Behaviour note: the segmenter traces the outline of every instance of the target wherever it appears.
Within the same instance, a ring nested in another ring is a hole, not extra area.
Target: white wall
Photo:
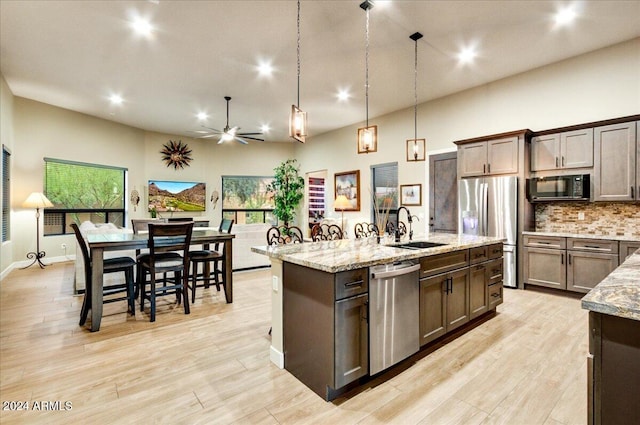
[[[0,145],[6,146],[13,155],[14,138],[13,123],[14,97],[5,81],[4,77],[0,74]],[[8,268],[11,263],[13,243],[11,240],[0,244],[0,273]],[[2,165],[0,165],[0,175],[2,175]],[[0,189],[4,192],[7,188],[3,187]],[[0,206],[2,206],[2,201],[0,198]]]
[[[631,115],[640,114],[640,37],[631,41],[623,43],[439,99],[418,105],[418,138],[427,138],[427,155],[456,149],[453,141],[528,128],[535,131]],[[328,198],[333,199],[333,175],[337,172],[361,169],[361,212],[345,212],[345,218],[355,223],[362,218],[369,219],[371,205],[369,191],[371,182],[370,165],[397,161],[399,165],[399,184],[423,183],[423,207],[410,207],[412,213],[421,216],[416,234],[424,233],[428,227],[427,212],[428,161],[417,163],[407,163],[405,157],[405,140],[413,137],[413,107],[384,116],[368,120],[371,125],[378,125],[378,152],[358,155],[356,148],[356,131],[363,123],[347,127],[309,139],[305,145],[296,145],[296,155],[302,166],[302,172],[326,168],[330,184]],[[369,102],[383,102],[385,99],[370,99]],[[309,117],[309,125],[313,127],[313,117]],[[419,80],[428,85],[427,78]]]

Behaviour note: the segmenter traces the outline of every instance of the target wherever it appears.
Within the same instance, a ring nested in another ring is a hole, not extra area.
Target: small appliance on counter
[[[530,202],[569,201],[590,201],[590,174],[583,174],[581,175],[567,175],[529,178],[526,182],[526,189],[527,197]]]

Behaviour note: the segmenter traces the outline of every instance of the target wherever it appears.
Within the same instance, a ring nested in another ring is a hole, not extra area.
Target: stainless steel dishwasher
[[[373,375],[391,366],[415,353],[419,350],[419,273],[420,265],[410,261],[402,262],[371,267],[369,285],[369,374]]]

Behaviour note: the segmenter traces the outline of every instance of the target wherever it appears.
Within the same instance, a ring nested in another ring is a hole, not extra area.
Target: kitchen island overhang
[[[270,358],[278,367],[286,369],[327,401],[340,394],[340,388],[350,387],[369,376],[367,342],[368,337],[369,287],[369,269],[374,266],[410,261],[420,265],[419,280],[415,283],[420,288],[420,317],[415,319],[420,321],[420,346],[424,346],[489,311],[495,311],[495,307],[502,302],[502,277],[503,263],[501,238],[446,234],[431,234],[425,241],[444,245],[429,248],[409,249],[398,247],[398,243],[378,244],[375,238],[270,246],[253,247],[252,251],[269,256],[272,264],[272,341]],[[344,336],[352,340],[349,350],[345,355]]]

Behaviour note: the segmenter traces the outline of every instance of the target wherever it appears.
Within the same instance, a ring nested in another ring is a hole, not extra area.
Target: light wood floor
[[[3,401],[71,401],[72,411],[0,412],[2,424],[34,423],[59,424],[83,423],[104,424],[182,423],[305,424],[580,424],[586,423],[586,395],[587,313],[580,308],[579,299],[534,291],[505,290],[505,303],[499,307],[497,316],[420,360],[411,367],[388,381],[328,404],[289,374],[269,363],[270,270],[235,273],[234,303],[228,306],[214,288],[201,292],[188,317],[168,303],[160,309],[155,323],[148,322],[148,315],[137,312],[136,318],[127,317],[124,302],[105,305],[105,315],[100,332],[91,333],[77,325],[82,298],[72,296],[73,263],[58,263],[44,269],[14,270],[0,285],[0,394]]]

